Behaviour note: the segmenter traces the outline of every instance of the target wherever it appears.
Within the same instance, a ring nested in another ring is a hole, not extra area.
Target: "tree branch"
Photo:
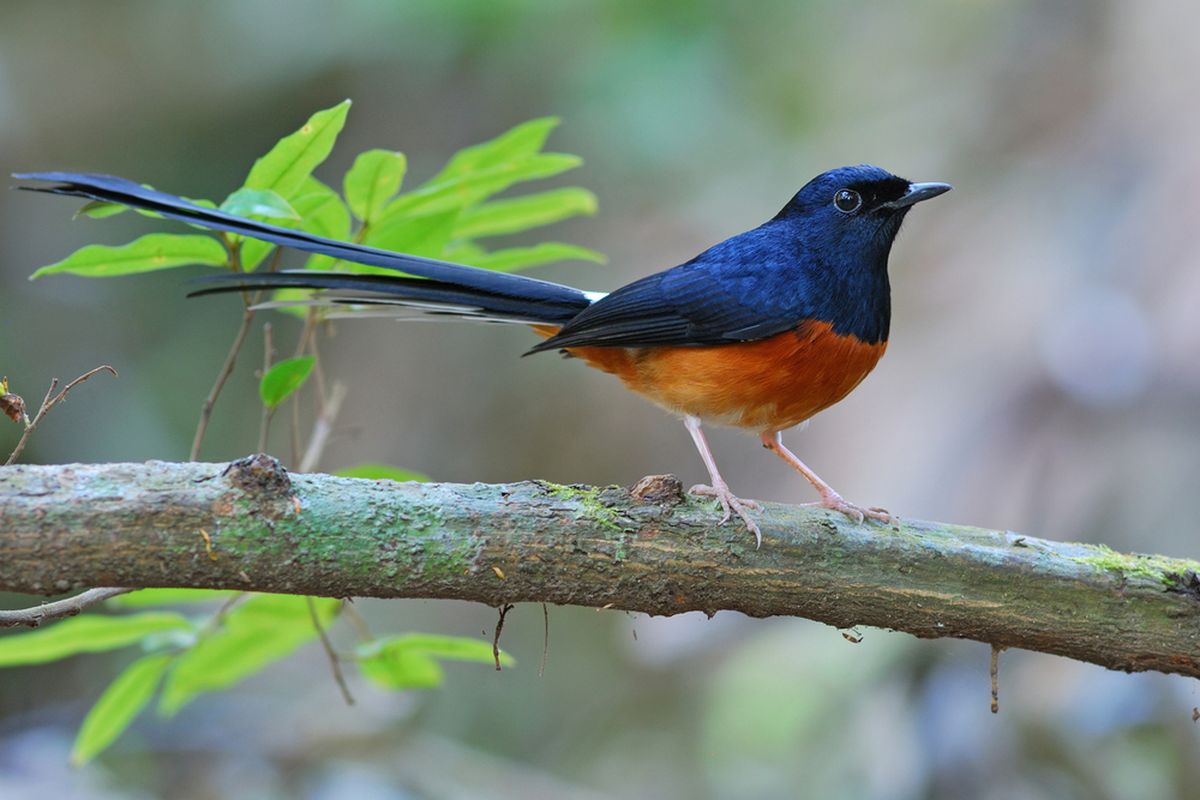
[[[117,596],[135,590],[128,588],[113,588],[90,589],[72,597],[24,609],[8,611],[0,611],[0,628],[15,627],[39,627],[45,622],[76,615],[91,606]]]
[[[783,614],[806,617],[841,628],[865,625],[901,630],[925,638],[954,637],[1057,654],[1125,671],[1154,670],[1200,677],[1200,563],[1153,556],[1124,556],[1101,546],[1061,543],[970,527],[904,520],[893,526],[856,526],[837,513],[766,503],[760,516],[764,540],[760,551],[742,526],[717,526],[712,503],[683,499],[673,478],[641,483],[635,495],[622,488],[565,487],[535,481],[507,485],[403,484],[319,475],[289,475],[270,457],[256,456],[229,465],[160,463],[5,467],[0,470],[0,591],[55,593],[88,586],[224,588],[331,596],[455,598],[496,606],[538,601],[664,614],[733,609],[755,617]]]

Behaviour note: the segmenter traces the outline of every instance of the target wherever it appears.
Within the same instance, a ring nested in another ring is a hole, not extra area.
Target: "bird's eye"
[[[835,193],[833,202],[836,208],[840,211],[847,214],[852,213],[860,208],[862,204],[862,199],[860,194],[854,190],[843,188]]]

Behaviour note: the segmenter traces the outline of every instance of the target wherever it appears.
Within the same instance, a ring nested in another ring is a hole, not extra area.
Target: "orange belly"
[[[695,416],[705,421],[761,431],[789,429],[842,399],[864,379],[885,352],[886,342],[867,344],[854,337],[835,334],[829,324],[809,321],[788,332],[753,342],[697,347],[614,348],[589,347],[569,348],[570,354],[586,361],[589,365],[616,375],[632,390],[673,412]],[[534,329],[543,336],[552,335],[555,328],[536,325]]]

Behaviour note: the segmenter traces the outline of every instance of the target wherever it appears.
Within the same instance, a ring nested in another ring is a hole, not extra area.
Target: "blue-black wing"
[[[717,245],[685,264],[628,284],[590,305],[563,326],[557,334],[538,344],[531,352],[574,347],[702,346],[763,339],[795,327],[810,314],[807,256],[802,247],[789,236],[785,227],[773,221]]]

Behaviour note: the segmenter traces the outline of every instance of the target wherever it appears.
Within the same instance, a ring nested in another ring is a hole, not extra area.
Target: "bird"
[[[16,179],[37,183],[20,188],[131,206],[182,222],[391,271],[395,274],[279,270],[206,276],[189,296],[285,288],[314,290],[301,304],[326,308],[345,316],[430,314],[526,325],[542,338],[525,355],[556,350],[619,378],[625,386],[682,419],[709,474],[709,483],[692,487],[691,494],[715,498],[723,514],[720,525],[737,515],[761,547],[762,532],[752,513],[760,504],[735,495],[719,471],[702,426],[711,423],[756,433],[762,445],[802,475],[819,494],[818,506],[844,514],[856,522],[892,520],[887,510],[849,503],[783,444],[782,434],[844,398],[873,370],[887,347],[891,310],[888,259],[903,220],[915,205],[951,190],[946,182],[911,182],[874,165],[833,168],[809,180],[769,221],[708,248],[690,260],[603,294],[556,283],[339,241],[211,209],[122,178],[97,174],[46,172],[15,174]]]

